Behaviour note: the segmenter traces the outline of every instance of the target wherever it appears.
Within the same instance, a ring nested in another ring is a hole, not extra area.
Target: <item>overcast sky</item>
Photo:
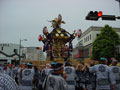
[[[103,26],[106,24],[108,24],[113,27],[119,27],[120,29],[120,20],[112,21],[104,21],[100,20],[96,21],[89,21],[85,20],[85,16],[87,15],[89,11],[103,11],[103,14],[113,15],[120,16],[119,5],[117,1],[113,0],[0,0],[0,43],[12,43],[19,44],[20,40],[21,37],[21,39],[25,39],[29,40],[25,42],[22,42],[22,45],[29,47],[30,46],[41,46],[43,45],[42,42],[39,42],[38,39],[39,34],[42,34],[43,27],[46,26],[48,27],[48,32],[52,31],[51,25],[52,24],[47,21],[55,18],[60,14],[62,15],[63,19],[66,23],[67,24],[62,25],[62,27],[71,33],[75,30],[81,29],[82,31],[83,32],[91,26]],[[77,39],[73,41],[74,45],[77,43]]]

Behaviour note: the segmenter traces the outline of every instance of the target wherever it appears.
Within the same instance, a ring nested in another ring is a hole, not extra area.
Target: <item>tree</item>
[[[106,26],[102,28],[101,31],[101,32],[93,43],[93,44],[92,59],[97,60],[98,60],[102,57],[104,57],[108,59],[109,60],[111,59],[109,58],[115,57],[116,58],[118,54],[117,50],[116,49],[119,44],[120,46],[120,37],[119,36],[113,28],[108,25],[104,25]]]

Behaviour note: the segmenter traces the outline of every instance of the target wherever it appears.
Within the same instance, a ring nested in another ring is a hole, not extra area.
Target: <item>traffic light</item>
[[[93,20],[97,21],[99,18],[100,17],[102,16],[102,11],[99,12],[95,11],[96,12],[90,11],[86,17],[86,20]]]
[[[86,17],[86,20],[95,20],[96,21],[100,18],[102,18],[102,20],[108,20],[115,21],[116,19],[120,19],[120,16],[116,17],[115,15],[103,15],[102,11],[96,12],[98,11],[92,12],[94,11],[90,11]]]
[[[116,16],[114,15],[102,15],[102,20],[114,20],[115,21],[116,20]]]
[[[42,47],[35,47],[37,48],[35,49],[42,50]]]

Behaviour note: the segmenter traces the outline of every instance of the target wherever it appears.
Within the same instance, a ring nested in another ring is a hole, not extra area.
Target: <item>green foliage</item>
[[[112,29],[113,28],[108,25],[105,25],[105,27],[101,29],[101,33],[99,35],[93,43],[93,47],[92,58],[95,60],[99,60],[100,57],[106,57],[108,59],[112,58],[110,57],[115,57],[117,54],[116,50],[116,46],[120,44],[120,40],[119,35],[114,31],[116,30]]]

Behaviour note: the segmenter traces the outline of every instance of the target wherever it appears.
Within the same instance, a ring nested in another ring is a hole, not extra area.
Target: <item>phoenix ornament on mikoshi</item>
[[[71,34],[65,30],[66,29],[61,28],[61,24],[66,24],[64,23],[66,22],[62,21],[62,17],[59,13],[58,18],[53,19],[55,20],[48,21],[52,23],[52,28],[54,29],[50,32],[48,32],[48,30],[46,26],[43,28],[43,34],[45,35],[39,35],[39,36],[38,40],[43,42],[44,44],[43,48],[43,52],[46,52],[47,53],[47,57],[48,59],[48,56],[51,61],[55,61],[59,59],[60,60],[64,59],[65,60],[70,57],[70,52],[74,51],[73,50],[73,46],[72,44],[73,38],[74,40],[77,34],[75,29],[74,32]],[[68,45],[66,44],[69,43]]]

